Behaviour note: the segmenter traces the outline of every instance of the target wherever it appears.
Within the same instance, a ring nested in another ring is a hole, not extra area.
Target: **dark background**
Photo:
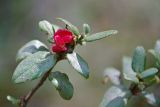
[[[68,20],[76,25],[82,30],[82,23],[87,23],[91,25],[92,33],[111,29],[115,29],[119,31],[119,34],[93,43],[88,43],[86,47],[77,47],[76,51],[80,53],[86,60],[89,64],[91,73],[90,74],[90,78],[86,80],[73,70],[71,66],[66,62],[68,61],[59,63],[56,69],[68,74],[73,84],[75,89],[73,98],[69,101],[66,101],[61,98],[60,97],[53,86],[48,82],[40,88],[29,103],[29,107],[97,107],[102,99],[106,89],[109,85],[104,85],[101,83],[103,70],[107,67],[113,66],[121,69],[121,60],[122,56],[127,55],[131,56],[134,48],[138,45],[143,45],[147,49],[153,48],[155,41],[159,38],[160,32],[160,0],[1,0],[0,3],[0,107],[13,107],[6,99],[6,95],[12,95],[18,97],[27,93],[38,81],[29,82],[22,84],[13,84],[11,80],[12,74],[16,66],[15,58],[17,50],[23,45],[27,42],[33,39],[38,39],[47,44],[46,38],[44,34],[39,30],[38,26],[38,22],[44,19],[49,21],[53,23],[60,24],[55,18],[60,17],[64,18]],[[135,101],[130,103],[127,107],[135,107],[136,103],[144,105],[144,102],[134,97]],[[148,55],[150,60],[150,55]]]

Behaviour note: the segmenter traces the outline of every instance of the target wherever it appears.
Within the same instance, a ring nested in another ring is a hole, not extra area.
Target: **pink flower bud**
[[[74,42],[74,37],[72,33],[73,32],[68,31],[70,30],[64,29],[59,29],[59,31],[58,29],[56,33],[55,31],[54,38],[55,44],[52,45],[52,51],[58,53],[65,52],[69,49],[66,47]]]

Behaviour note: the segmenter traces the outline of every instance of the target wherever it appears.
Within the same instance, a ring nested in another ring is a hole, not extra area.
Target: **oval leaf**
[[[59,20],[63,22],[68,26],[69,26],[69,27],[73,33],[77,36],[80,35],[78,28],[72,24],[68,21],[62,18],[56,18]]]
[[[132,66],[132,59],[129,57],[123,57],[123,61],[122,59],[123,65],[123,75],[126,80],[132,81],[136,83],[140,82],[139,81],[138,77],[137,79],[137,74],[133,71]]]
[[[116,30],[110,30],[106,31],[93,34],[89,36],[87,36],[83,39],[87,42],[90,42],[104,38],[118,33],[118,31]]]
[[[34,53],[34,54],[27,57],[27,58],[20,62],[20,63],[15,70],[14,74],[13,72],[13,76],[12,78],[15,83],[19,83],[24,82],[28,80],[33,80],[38,78],[44,74],[44,73],[48,71],[55,65],[57,60],[55,56],[49,52],[42,51],[38,51],[40,52]]]
[[[133,55],[132,64],[132,68],[135,72],[139,72],[140,73],[144,71],[144,69],[146,61],[146,56],[145,49],[142,47],[140,46],[136,48]]]
[[[70,81],[69,80],[68,76],[64,73],[62,73],[58,71],[54,72],[52,72],[49,76],[49,80],[51,81],[58,91],[61,97],[66,100],[70,100],[71,99],[73,95],[74,89]]]
[[[26,57],[31,55],[35,53],[35,52],[42,51],[49,51],[46,45],[41,42],[38,40],[33,40],[27,43],[22,47],[20,48],[18,52],[16,57],[16,61],[18,61],[18,62],[26,58]]]
[[[140,74],[141,79],[142,78],[145,78],[150,77],[156,75],[156,74],[158,71],[158,69],[156,68],[150,68],[146,70]]]
[[[83,57],[81,57],[76,53],[74,52],[70,54],[67,54],[67,58],[69,62],[73,67],[75,69],[83,76],[86,78],[90,77],[89,76],[89,69],[88,65],[85,61],[85,60],[81,58]]]

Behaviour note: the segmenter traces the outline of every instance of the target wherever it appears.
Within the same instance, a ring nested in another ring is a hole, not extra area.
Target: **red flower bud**
[[[58,29],[56,33],[55,31],[54,38],[55,44],[52,45],[52,51],[58,53],[62,52],[66,52],[68,50],[67,45],[72,44],[74,40],[74,36],[73,36],[72,32],[68,31],[70,30],[64,29],[59,29],[59,31]]]

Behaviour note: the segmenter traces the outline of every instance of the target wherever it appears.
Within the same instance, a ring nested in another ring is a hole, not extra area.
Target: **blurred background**
[[[22,84],[14,84],[11,80],[12,74],[17,64],[15,60],[16,53],[21,46],[33,39],[37,39],[49,45],[46,40],[46,36],[39,30],[38,26],[38,22],[44,19],[56,24],[63,25],[54,18],[61,17],[66,19],[76,25],[82,30],[82,23],[88,23],[92,29],[92,33],[111,29],[115,29],[119,31],[117,35],[98,41],[90,43],[83,47],[77,47],[76,50],[88,63],[90,67],[90,77],[87,81],[77,73],[66,61],[62,62],[57,65],[56,69],[68,74],[73,84],[74,88],[74,96],[70,101],[66,101],[61,98],[51,83],[47,81],[37,92],[33,97],[29,103],[28,107],[97,107],[101,101],[105,92],[109,85],[102,85],[103,73],[104,69],[111,66],[115,67],[121,70],[121,60],[123,55],[131,56],[134,49],[137,45],[143,45],[147,49],[153,48],[155,41],[159,38],[160,32],[160,0],[0,0],[0,107],[12,107],[13,105],[5,99],[7,95],[11,95],[17,97],[21,96],[25,94],[34,87],[38,80],[33,81]],[[143,107],[151,107],[144,103],[144,99],[135,98],[134,102],[130,102],[128,107],[134,107],[137,103]],[[149,54],[149,62],[153,62],[152,61]]]

